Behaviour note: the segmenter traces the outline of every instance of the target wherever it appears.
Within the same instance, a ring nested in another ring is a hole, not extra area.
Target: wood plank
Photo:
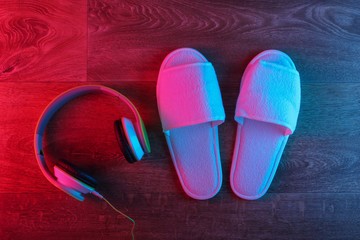
[[[188,198],[179,198],[178,194],[168,193],[131,194],[120,192],[112,196],[111,201],[127,214],[134,218],[136,222],[135,235],[136,239],[279,239],[356,239],[360,234],[359,224],[360,200],[360,193],[345,194],[303,193],[284,194],[280,193],[267,194],[265,198],[255,201],[247,201],[231,196],[224,196],[206,201],[199,201]],[[105,202],[92,198],[79,202],[64,194],[35,193],[29,194],[9,194],[0,194],[1,202],[1,211],[7,218],[0,218],[4,239],[26,239],[30,234],[33,238],[42,239],[130,239],[131,223],[108,207]]]
[[[54,1],[39,0],[23,1],[2,1],[0,3],[0,81],[32,82],[45,81],[86,81],[87,46],[86,44],[87,38],[87,0],[65,1],[58,0]]]
[[[279,49],[289,54],[293,59],[300,72],[303,82],[311,83],[318,82],[359,82],[360,69],[359,65],[360,35],[358,20],[360,13],[360,6],[357,2],[321,1],[309,2],[304,0],[300,1],[238,1],[193,1],[189,0],[179,1],[174,0],[165,2],[149,0],[124,1],[102,0],[89,0],[89,13],[88,18],[89,36],[88,41],[89,45],[88,76],[90,81],[112,81],[134,79],[140,81],[156,81],[161,62],[170,51],[182,47],[192,47],[199,50],[213,63],[220,82],[238,82],[248,62],[260,51],[268,49]]]
[[[148,129],[153,152],[141,162],[133,165],[127,164],[119,150],[113,130],[113,122],[123,113],[127,116],[128,109],[110,97],[94,94],[77,99],[59,111],[49,126],[50,131],[46,138],[45,152],[49,159],[64,158],[76,163],[86,170],[100,181],[102,191],[113,194],[118,191],[147,193],[158,192],[177,193],[180,199],[185,196],[175,173],[163,134],[157,110],[155,92],[156,87],[154,82],[142,82],[127,81],[105,84],[126,94],[138,108]],[[357,174],[360,170],[359,126],[360,118],[358,103],[360,92],[360,83],[319,83],[302,85],[303,98],[298,127],[286,148],[279,168],[269,192],[279,193],[316,192],[333,193],[337,192],[360,193],[360,180]],[[80,83],[0,83],[0,112],[5,114],[0,120],[0,142],[1,146],[0,193],[59,192],[49,184],[41,174],[36,162],[33,149],[33,137],[35,125],[40,114],[45,107],[55,96]],[[220,147],[224,177],[224,183],[219,195],[230,194],[229,175],[235,137],[236,124],[233,119],[238,87],[234,85],[227,85],[222,87],[227,118],[226,123],[220,126]]]

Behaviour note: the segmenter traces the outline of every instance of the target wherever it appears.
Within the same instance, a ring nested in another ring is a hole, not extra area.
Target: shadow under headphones
[[[85,200],[82,194],[92,194],[102,199],[102,195],[95,191],[97,181],[66,160],[60,159],[55,163],[54,170],[54,175],[49,169],[46,163],[43,150],[43,139],[46,127],[49,121],[56,112],[69,101],[79,96],[90,93],[97,92],[102,92],[114,96],[127,104],[135,115],[136,122],[134,124],[128,119],[123,117],[119,120],[115,121],[114,126],[116,136],[120,147],[126,160],[131,163],[137,162],[143,157],[144,153],[150,153],[151,149],[145,127],[139,113],[130,100],[118,92],[108,87],[97,85],[87,85],[73,88],[59,95],[51,102],[48,105],[43,112],[38,121],[35,132],[34,144],[36,157],[39,166],[42,172],[45,176],[53,185],[62,190],[71,196],[81,201]]]

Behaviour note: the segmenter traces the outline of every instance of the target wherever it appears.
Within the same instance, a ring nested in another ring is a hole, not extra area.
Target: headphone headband
[[[145,127],[139,113],[135,107],[129,99],[120,93],[110,88],[104,86],[98,85],[86,85],[84,86],[75,87],[71,89],[66,91],[58,96],[50,102],[42,113],[37,123],[34,139],[34,143],[36,158],[38,162],[40,168],[42,172],[45,176],[52,184],[70,194],[71,195],[76,195],[75,191],[62,185],[56,181],[56,179],[47,166],[45,160],[43,150],[43,138],[47,124],[55,113],[63,106],[68,102],[76,97],[95,92],[100,92],[108,94],[116,97],[127,104],[135,115],[136,121],[134,125],[136,133],[139,137],[140,143],[145,152],[148,153],[151,151],[150,146]]]

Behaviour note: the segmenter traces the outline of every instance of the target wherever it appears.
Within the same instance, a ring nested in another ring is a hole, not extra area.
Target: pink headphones
[[[43,138],[47,124],[54,114],[64,105],[71,100],[79,96],[89,93],[98,92],[102,92],[116,97],[127,104],[135,115],[136,121],[134,125],[129,119],[123,117],[115,122],[114,126],[119,145],[127,161],[131,163],[138,161],[143,157],[144,153],[150,153],[151,149],[145,127],[141,118],[134,105],[125,96],[110,88],[98,85],[88,85],[73,88],[61,94],[48,104],[39,119],[36,127],[34,143],[36,158],[42,172],[49,181],[55,186],[67,193],[71,196],[81,201],[85,198],[81,195],[90,193],[95,195],[102,199],[102,195],[95,191],[97,183],[95,179],[88,175],[66,160],[59,159],[54,166],[54,175],[49,169],[46,163],[43,150]]]

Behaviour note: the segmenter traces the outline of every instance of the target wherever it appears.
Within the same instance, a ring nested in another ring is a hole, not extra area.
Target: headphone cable
[[[133,240],[135,239],[134,236],[135,221],[131,218],[116,208],[104,197],[101,198],[110,206],[110,207],[123,216],[127,218],[131,221],[132,221],[133,225],[131,232],[132,238]]]

